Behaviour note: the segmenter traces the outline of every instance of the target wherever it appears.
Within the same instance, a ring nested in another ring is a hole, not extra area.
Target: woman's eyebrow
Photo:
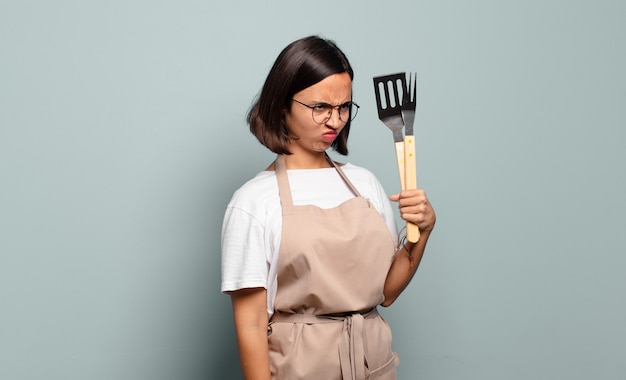
[[[334,104],[329,103],[325,101],[316,101],[315,100],[311,101],[312,104],[321,105],[327,105],[331,106]],[[339,106],[344,105],[353,101],[351,99],[334,105],[334,106]]]

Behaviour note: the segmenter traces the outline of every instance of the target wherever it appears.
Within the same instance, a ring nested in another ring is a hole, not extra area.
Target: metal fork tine
[[[402,114],[405,125],[404,147],[405,159],[405,181],[406,189],[417,189],[416,170],[415,141],[413,131],[413,127],[415,116],[416,102],[417,104],[416,93],[416,74],[410,73],[405,85],[405,94],[402,105]],[[407,223],[407,239],[412,242],[418,242],[420,235],[419,228],[414,223]]]
[[[403,101],[402,108],[402,113],[405,126],[405,135],[413,135],[413,126],[415,117],[416,101],[416,84],[417,76],[410,73],[404,90],[405,94]]]

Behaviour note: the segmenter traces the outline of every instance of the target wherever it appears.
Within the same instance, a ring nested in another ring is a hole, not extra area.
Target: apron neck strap
[[[350,189],[356,197],[361,197],[360,193],[358,191],[354,186],[349,180],[341,168],[325,153],[326,158],[329,163],[335,168],[346,184]]]
[[[275,161],[275,169],[279,190],[279,194],[282,206],[292,206],[293,204],[290,188],[287,176],[286,168],[284,160],[283,155],[278,155]]]

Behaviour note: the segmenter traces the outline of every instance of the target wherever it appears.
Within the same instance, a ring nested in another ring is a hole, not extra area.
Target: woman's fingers
[[[390,196],[390,200],[398,203],[400,214],[403,220],[419,225],[417,226],[422,230],[429,230],[434,227],[435,219],[435,213],[423,189],[413,189],[411,190],[404,190],[399,193]]]

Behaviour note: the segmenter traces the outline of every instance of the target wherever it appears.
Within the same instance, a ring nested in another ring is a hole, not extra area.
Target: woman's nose
[[[333,129],[337,129],[344,124],[346,124],[340,119],[339,110],[340,109],[334,108],[332,109],[331,110],[331,114],[329,118],[326,123],[326,125]]]

